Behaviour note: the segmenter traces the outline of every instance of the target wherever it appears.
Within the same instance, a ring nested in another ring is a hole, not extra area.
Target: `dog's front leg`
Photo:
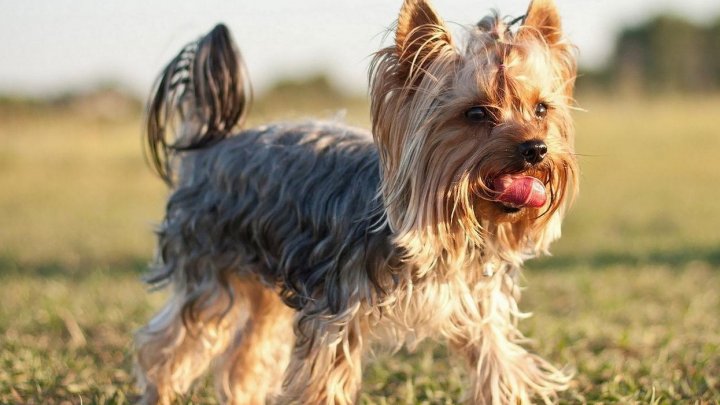
[[[460,310],[454,323],[462,326],[453,340],[453,345],[470,364],[471,386],[468,396],[468,402],[475,404],[485,404],[532,403],[539,399],[547,403],[552,402],[558,391],[566,390],[570,378],[540,357],[527,351],[521,344],[526,339],[517,328],[518,319],[526,316],[519,311],[517,304],[520,289],[516,284],[515,278],[505,272],[493,275],[480,283],[475,289],[474,300],[477,304],[476,308]]]
[[[282,395],[274,401],[278,404],[350,404],[355,403],[362,377],[361,362],[363,342],[361,320],[357,313],[358,304],[355,309],[345,311],[341,314],[315,313],[310,315],[301,311],[295,323],[296,341],[290,364],[285,375]]]

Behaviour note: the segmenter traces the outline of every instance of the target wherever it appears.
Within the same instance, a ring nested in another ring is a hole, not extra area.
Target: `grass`
[[[520,326],[533,340],[533,350],[576,371],[572,388],[562,396],[562,402],[717,403],[720,399],[720,256],[719,170],[713,166],[720,144],[713,116],[720,107],[720,98],[711,97],[702,101],[678,98],[651,100],[580,99],[587,113],[577,113],[577,147],[582,169],[581,195],[564,226],[564,238],[554,246],[554,257],[529,262],[522,308],[536,314]],[[136,394],[131,375],[131,335],[162,303],[166,293],[148,294],[138,279],[153,250],[152,226],[160,216],[167,191],[142,163],[138,119],[110,121],[53,110],[0,111],[0,280],[4,292],[0,305],[0,403],[56,404],[67,403],[130,403]],[[460,360],[449,355],[442,346],[428,341],[412,354],[403,352],[393,357],[381,355],[366,367],[362,398],[364,404],[456,403],[462,396],[465,383]],[[260,103],[254,122],[284,115],[296,102]],[[184,403],[213,403],[212,391],[205,379],[184,399]],[[366,111],[354,101],[348,114],[351,122],[366,124]],[[336,102],[309,108],[328,116]],[[294,117],[305,116],[305,109],[291,112]]]
[[[592,257],[605,254],[630,255],[646,260],[658,255],[675,256],[698,253],[720,265],[717,254],[720,235],[712,224],[720,223],[716,207],[720,192],[714,185],[720,183],[720,171],[710,167],[720,146],[720,137],[711,118],[720,102],[717,98],[701,101],[683,98],[643,100],[617,98],[612,100],[590,99],[581,104],[589,112],[577,114],[577,148],[582,170],[581,195],[564,228],[570,236],[557,245],[556,254]]]

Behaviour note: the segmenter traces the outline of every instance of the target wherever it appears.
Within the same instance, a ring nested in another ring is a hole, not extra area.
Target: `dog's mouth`
[[[517,212],[523,208],[539,208],[545,205],[547,199],[547,195],[545,187],[541,180],[531,176],[515,174],[504,174],[493,178],[489,183],[493,191],[496,192],[495,199],[503,208],[504,212],[511,213]]]

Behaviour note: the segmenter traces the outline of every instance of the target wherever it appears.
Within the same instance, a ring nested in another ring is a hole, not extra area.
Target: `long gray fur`
[[[388,282],[379,280],[379,269],[386,269],[392,255],[390,237],[378,191],[380,179],[377,149],[368,132],[335,123],[282,124],[235,132],[230,131],[245,114],[247,89],[239,55],[232,44],[227,29],[216,28],[204,38],[184,49],[164,71],[148,112],[148,138],[151,160],[162,177],[176,185],[167,205],[166,216],[159,230],[159,252],[153,273],[147,278],[154,286],[174,279],[176,287],[185,288],[189,299],[184,313],[191,318],[204,297],[214,295],[205,290],[219,285],[227,288],[228,273],[257,274],[267,284],[277,287],[288,305],[300,310],[313,301],[313,311],[342,311],[350,294],[347,272],[364,271],[380,292]],[[173,143],[168,139],[173,110],[180,110],[181,126]],[[216,83],[225,83],[222,91],[197,91],[218,88]],[[180,166],[176,180],[173,175],[173,166]]]

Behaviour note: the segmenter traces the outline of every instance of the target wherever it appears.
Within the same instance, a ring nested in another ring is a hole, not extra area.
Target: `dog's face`
[[[374,134],[380,150],[384,177],[383,191],[390,220],[396,231],[419,229],[437,234],[462,232],[480,237],[484,223],[511,223],[513,228],[540,228],[572,198],[575,192],[577,171],[573,147],[573,129],[569,112],[576,69],[572,48],[562,39],[559,17],[551,0],[533,0],[522,24],[506,24],[496,16],[487,17],[469,31],[466,45],[458,48],[443,22],[425,0],[406,0],[399,17],[395,46],[383,50],[375,60],[372,91]]]

